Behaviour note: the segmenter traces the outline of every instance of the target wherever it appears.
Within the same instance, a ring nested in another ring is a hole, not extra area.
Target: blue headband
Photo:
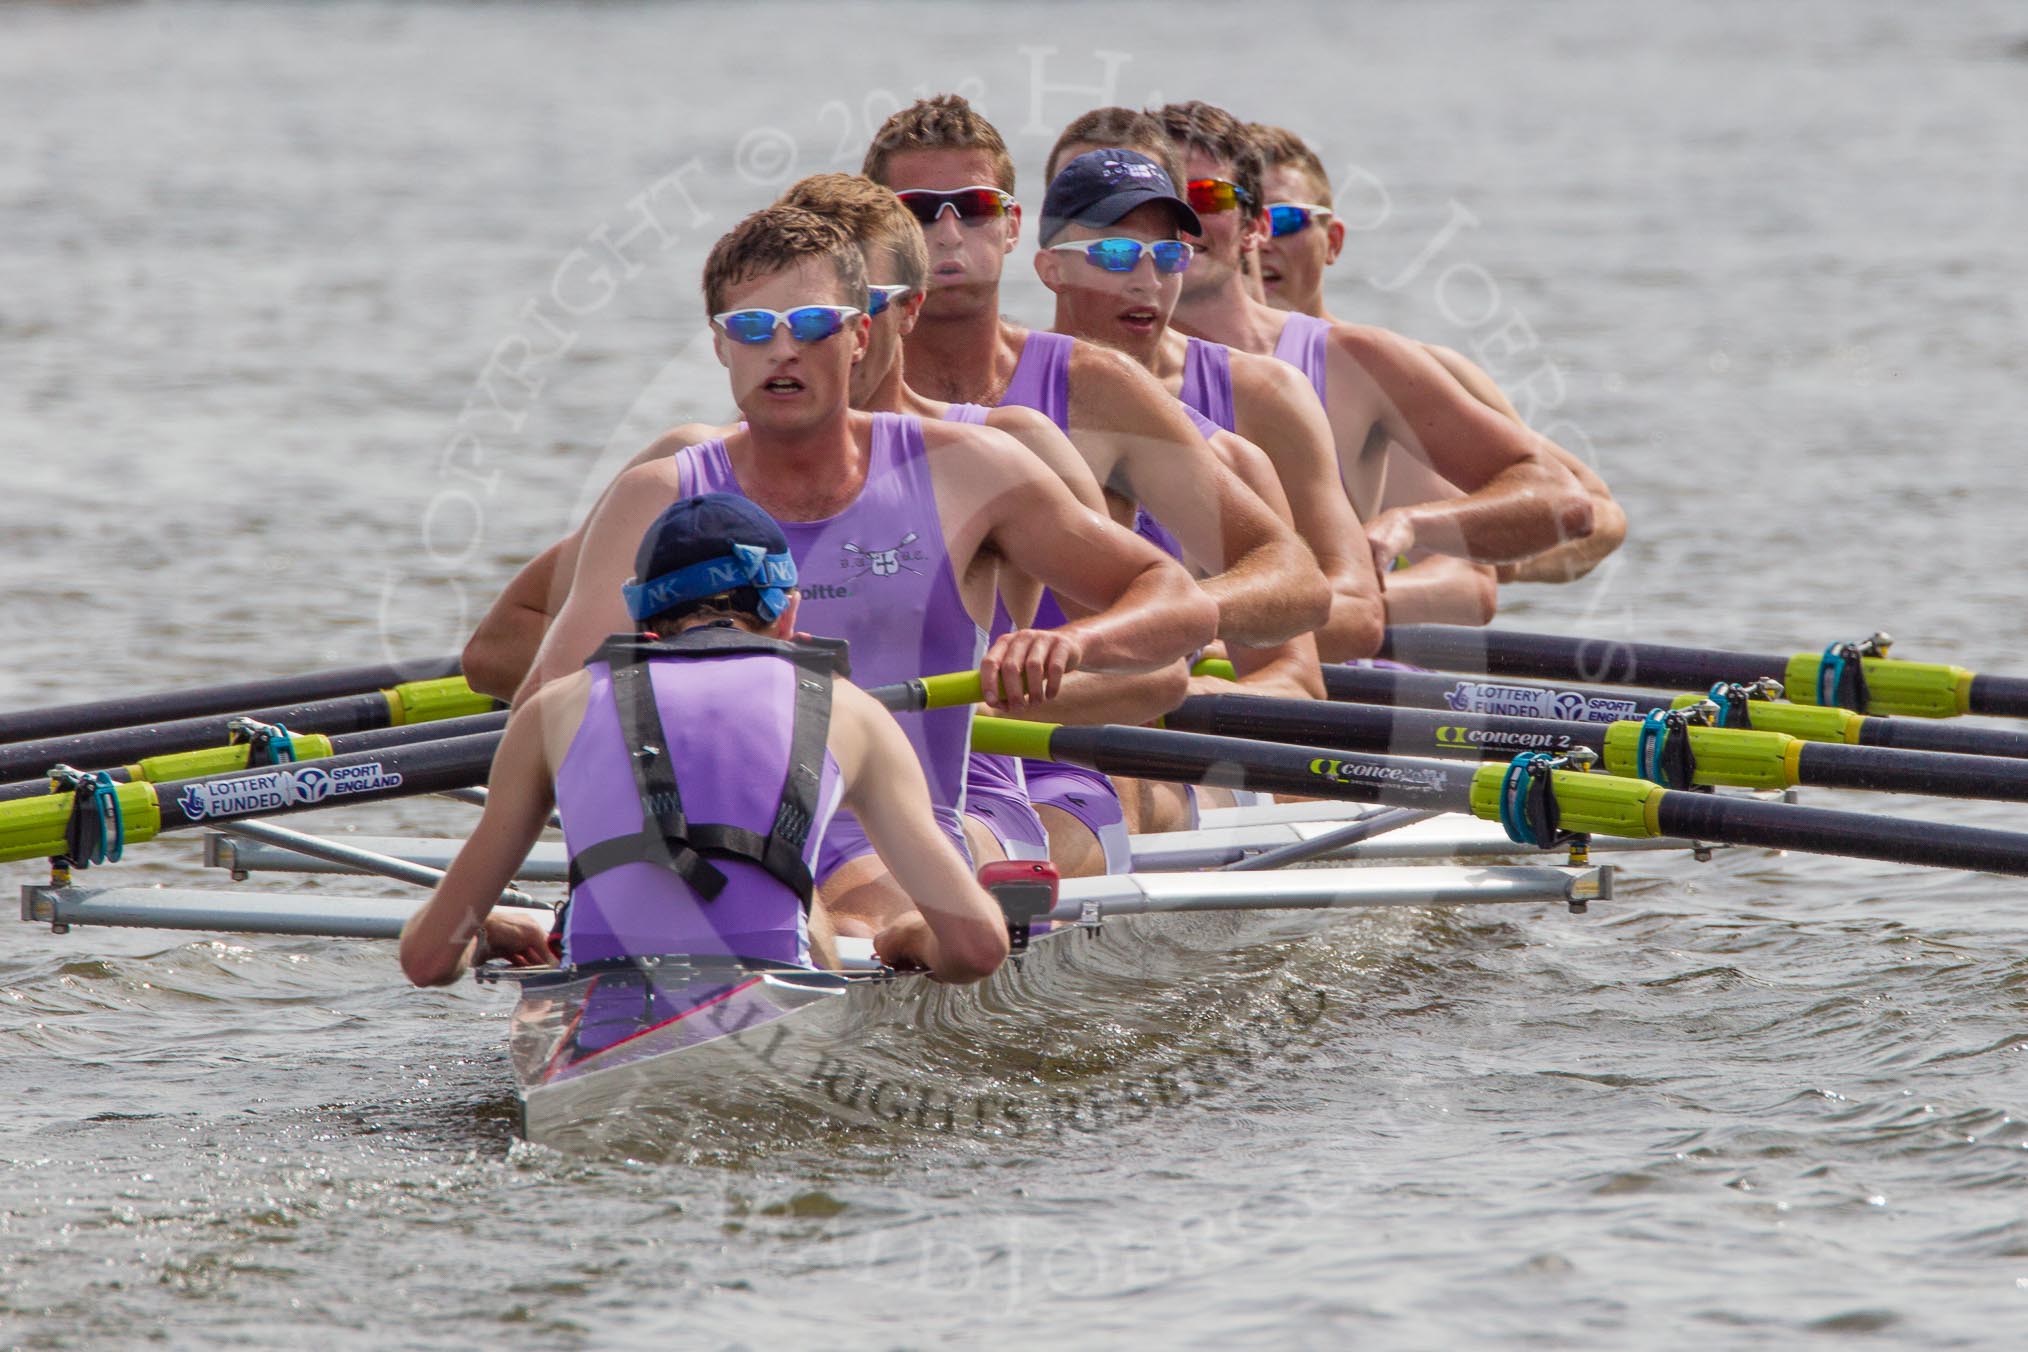
[[[792,557],[788,553],[768,554],[761,546],[733,543],[730,555],[699,562],[641,583],[626,583],[621,590],[631,617],[640,622],[684,602],[701,600],[744,587],[752,587],[759,592],[760,606],[757,612],[762,621],[771,622],[787,609],[787,590],[797,585],[797,571]]]

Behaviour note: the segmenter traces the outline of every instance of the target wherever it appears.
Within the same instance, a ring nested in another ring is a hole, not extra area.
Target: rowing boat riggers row
[[[616,636],[595,653],[586,713],[556,774],[556,800],[571,861],[572,900],[564,922],[565,962],[578,964],[634,955],[723,954],[808,965],[807,909],[817,849],[842,793],[838,767],[826,748],[832,693],[832,653],[707,625],[662,642]]]

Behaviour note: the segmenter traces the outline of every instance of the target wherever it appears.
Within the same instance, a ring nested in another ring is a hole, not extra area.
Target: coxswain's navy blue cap
[[[781,528],[769,514],[744,497],[727,493],[712,493],[680,500],[659,515],[644,536],[636,556],[634,580],[622,588],[630,616],[641,622],[684,604],[751,587],[760,600],[755,613],[769,623],[787,609],[787,591],[797,585],[797,571]]]
[[[1183,233],[1202,234],[1202,223],[1159,162],[1142,153],[1123,148],[1106,148],[1086,152],[1067,162],[1048,187],[1042,209],[1039,243],[1046,245],[1070,222],[1097,228],[1111,226],[1133,210],[1154,201],[1169,204]]]

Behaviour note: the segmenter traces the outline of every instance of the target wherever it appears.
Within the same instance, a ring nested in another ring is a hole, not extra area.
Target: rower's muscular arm
[[[1466,492],[1458,499],[1389,510],[1367,524],[1376,549],[1398,554],[1411,545],[1488,563],[1515,563],[1590,533],[1593,523],[1592,503],[1567,470],[1545,449],[1548,442],[1472,397],[1423,346],[1395,334],[1365,326],[1340,325],[1332,335],[1333,377],[1345,374],[1347,389],[1365,384],[1373,393],[1387,435],[1421,456],[1433,470]]]
[[[1544,444],[1563,467],[1571,473],[1593,503],[1593,529],[1585,538],[1567,542],[1521,563],[1500,566],[1499,581],[1569,582],[1586,575],[1624,542],[1628,519],[1602,478],[1577,455],[1545,439]],[[1426,349],[1477,399],[1522,426],[1526,421],[1493,379],[1481,367],[1451,348],[1425,343]],[[1390,607],[1390,622],[1404,622],[1393,618]]]
[[[518,704],[549,682],[577,671],[607,636],[632,628],[620,591],[632,573],[634,556],[645,533],[661,511],[680,496],[679,470],[675,460],[664,458],[629,470],[617,478],[583,527],[582,542],[568,595],[543,639],[514,701]]]
[[[511,698],[529,669],[561,599],[551,596],[559,581],[560,560],[567,545],[575,546],[575,531],[572,536],[552,544],[525,564],[497,597],[462,651],[461,666],[467,681],[474,690],[503,700]],[[563,585],[567,586],[567,570],[562,571]]]
[[[904,733],[888,712],[848,681],[834,682],[832,749],[845,784],[842,805],[854,813],[883,864],[916,905],[928,933],[916,931],[909,917],[875,938],[876,951],[889,961],[900,951],[926,965],[939,980],[973,982],[991,974],[1008,954],[1005,918],[946,836],[937,828],[923,769]]]
[[[1309,545],[1333,595],[1329,619],[1314,634],[1319,655],[1325,660],[1340,661],[1369,657],[1379,649],[1385,623],[1380,585],[1360,523],[1340,482],[1330,423],[1312,387],[1302,373],[1280,360],[1233,352],[1231,369],[1237,429],[1267,456],[1288,499],[1297,533]]]
[[[1061,628],[1079,640],[1082,670],[1144,672],[1158,669],[1210,641],[1217,617],[1214,605],[1181,568],[1150,543],[1078,502],[1060,480],[1010,438],[993,430],[947,423],[924,426],[925,442],[937,451],[933,466],[940,510],[946,522],[957,522],[976,545],[963,550],[962,565],[967,568],[979,549],[990,549],[1009,565],[1054,589],[1088,613]]]
[[[581,547],[583,523],[525,564],[493,603],[465,647],[462,657],[463,672],[474,690],[502,699],[510,699],[526,678],[545,634],[565,601]],[[681,449],[721,434],[724,429],[692,422],[669,430],[633,457],[626,469],[665,460]]]
[[[1219,637],[1255,645],[1271,645],[1324,624],[1330,612],[1331,593],[1306,545],[1217,459],[1175,399],[1154,378],[1125,355],[1079,341],[1070,358],[1071,436],[1102,483],[1115,482],[1173,532],[1191,557],[1207,562],[1204,590],[1219,604]]]
[[[550,914],[519,908],[494,909],[497,901],[542,831],[553,805],[552,777],[545,750],[543,728],[552,701],[532,701],[510,718],[491,767],[489,796],[477,824],[428,901],[404,926],[398,947],[403,973],[416,985],[447,985],[455,982],[476,959],[481,935],[490,954],[509,958],[516,966],[547,964]]]
[[[1228,641],[1226,647],[1241,681],[1254,693],[1290,698],[1325,698],[1317,641],[1311,634],[1297,634],[1276,645],[1255,646]],[[1246,438],[1220,430],[1211,441],[1222,462],[1286,524],[1294,522],[1293,505],[1266,452]]]
[[[1096,512],[1106,513],[1105,497],[1090,468],[1069,439],[1046,414],[1021,405],[1005,405],[992,409],[986,416],[985,425],[1007,433],[1026,448],[1063,482],[1080,504]],[[1032,618],[1043,588],[1038,581],[1009,567],[1001,569],[998,584],[1002,598],[1012,616]]]

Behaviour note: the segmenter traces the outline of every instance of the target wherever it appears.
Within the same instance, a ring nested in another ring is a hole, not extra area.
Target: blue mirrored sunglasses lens
[[[770,340],[776,326],[774,313],[763,310],[736,312],[725,317],[722,326],[727,335],[736,341],[747,344],[760,344]]]
[[[1166,274],[1179,273],[1187,268],[1191,259],[1191,252],[1183,243],[1176,241],[1160,241],[1149,246],[1158,272]]]
[[[871,316],[878,316],[886,309],[889,303],[888,293],[878,287],[869,288],[867,313]]]
[[[806,307],[788,312],[787,317],[791,334],[797,341],[810,342],[825,339],[835,335],[842,327],[844,321],[842,315],[831,309],[819,307]]]
[[[1138,265],[1142,252],[1142,246],[1136,241],[1120,239],[1107,239],[1094,242],[1087,247],[1087,255],[1090,260],[1106,270],[1116,272],[1130,272]]]
[[[1276,205],[1269,208],[1272,237],[1281,237],[1298,232],[1309,224],[1311,214],[1303,208],[1287,205]]]

